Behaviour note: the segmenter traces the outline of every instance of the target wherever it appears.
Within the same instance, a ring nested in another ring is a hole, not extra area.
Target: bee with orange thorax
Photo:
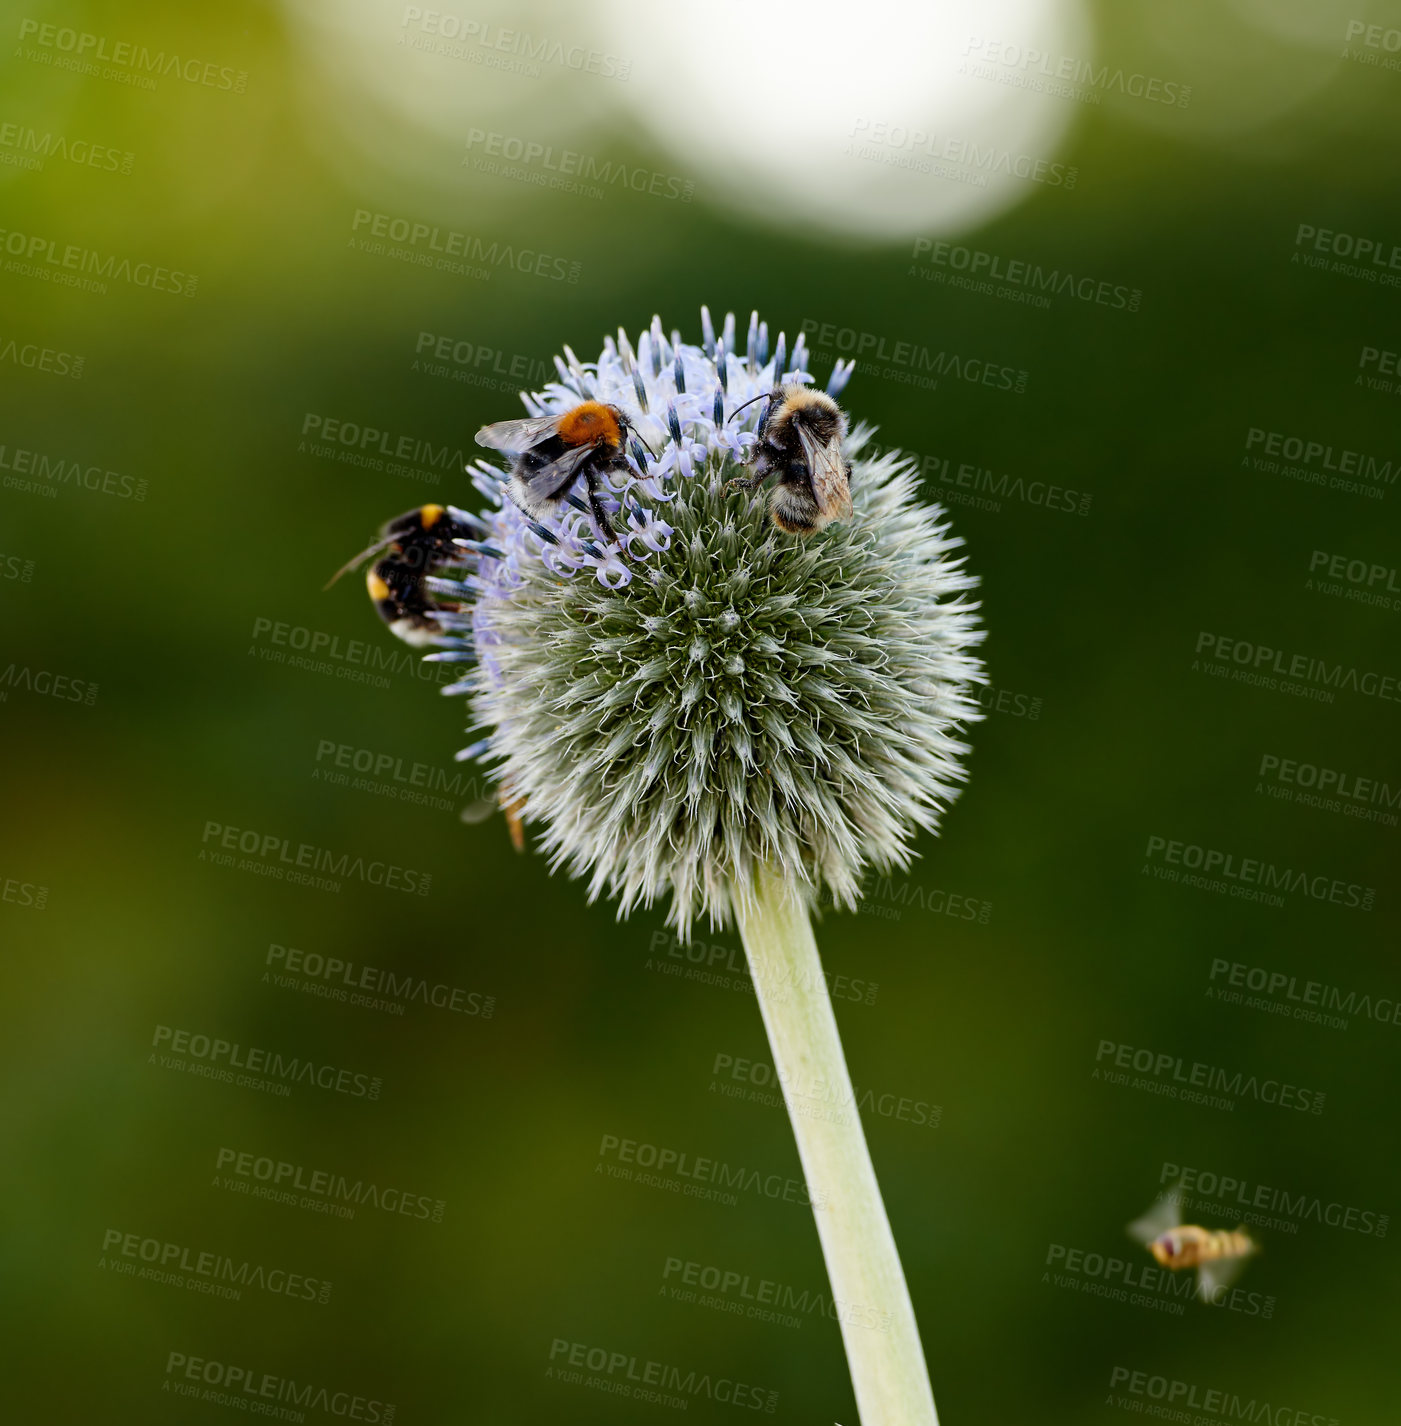
[[[626,464],[626,441],[633,428],[626,414],[616,405],[589,400],[560,414],[494,423],[476,432],[477,444],[515,457],[507,492],[518,508],[537,521],[552,508],[571,499],[570,490],[581,478],[585,484],[589,508],[601,534],[615,542],[618,538],[601,498],[600,476]]]
[[[1198,1295],[1210,1301],[1233,1282],[1249,1257],[1259,1252],[1260,1248],[1245,1228],[1214,1230],[1181,1222],[1179,1192],[1173,1189],[1154,1205],[1147,1214],[1128,1225],[1129,1235],[1146,1246],[1158,1264],[1172,1271],[1196,1268],[1198,1272]]]
[[[472,557],[463,550],[464,541],[471,547],[486,528],[477,518],[452,507],[428,504],[409,511],[385,524],[377,541],[355,557],[333,576],[326,587],[372,555],[384,551],[366,573],[367,590],[378,613],[395,635],[411,645],[426,646],[446,642],[452,637],[442,620],[462,611],[459,603],[440,603],[435,597],[430,583],[445,566],[464,564]]]

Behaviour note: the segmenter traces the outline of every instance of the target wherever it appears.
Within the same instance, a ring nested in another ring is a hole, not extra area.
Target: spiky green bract
[[[693,478],[678,482],[666,515],[673,531],[669,552],[619,591],[587,578],[558,578],[539,562],[522,562],[510,597],[478,603],[478,638],[488,634],[496,669],[475,688],[474,713],[490,733],[493,769],[525,804],[554,866],[588,878],[590,897],[616,896],[622,914],[671,894],[670,920],[685,935],[702,912],[714,926],[728,922],[732,895],[748,896],[759,861],[774,865],[812,902],[825,891],[836,905],[854,905],[866,874],[908,865],[917,829],[933,829],[963,776],[958,726],[979,716],[968,687],[983,676],[971,649],[983,638],[966,592],[975,582],[949,554],[957,546],[937,508],[917,501],[912,461],[896,454],[859,460],[871,432],[859,428],[850,439],[854,517],[804,540],[775,530],[766,513],[766,492],[726,492],[723,483],[744,471],[728,454],[711,452]]]

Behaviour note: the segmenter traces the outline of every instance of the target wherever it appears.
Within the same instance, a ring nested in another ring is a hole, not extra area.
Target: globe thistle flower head
[[[963,779],[961,727],[979,717],[970,687],[984,678],[974,650],[982,637],[966,573],[939,507],[919,502],[913,461],[896,453],[863,459],[872,431],[859,425],[846,440],[854,515],[805,539],[780,532],[769,519],[767,490],[729,490],[755,440],[764,402],[736,409],[779,384],[812,380],[801,334],[790,349],[753,316],[740,351],[732,315],[717,334],[704,308],[702,345],[687,345],[655,319],[634,346],[622,330],[587,364],[566,347],[556,383],[523,398],[531,416],[562,412],[588,399],[621,407],[636,433],[626,466],[599,481],[613,531],[602,531],[577,495],[537,522],[505,498],[504,472],[478,461],[473,478],[488,502],[469,575],[432,584],[466,603],[454,646],[434,658],[476,660],[465,678],[445,691],[469,694],[482,739],[458,756],[479,756],[536,828],[553,867],[587,878],[590,897],[616,897],[621,914],[670,896],[669,920],[686,936],[699,914],[726,925],[734,897],[750,897],[760,863],[777,868],[804,899],[853,906],[866,876],[908,865],[916,832],[933,829]],[[826,389],[838,396],[853,368],[839,362]]]

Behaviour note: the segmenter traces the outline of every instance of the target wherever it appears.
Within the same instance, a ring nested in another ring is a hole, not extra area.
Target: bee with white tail
[[[1128,1234],[1147,1248],[1159,1265],[1173,1271],[1196,1268],[1198,1273],[1197,1296],[1211,1302],[1235,1281],[1248,1258],[1262,1250],[1243,1226],[1234,1229],[1216,1230],[1182,1223],[1180,1190],[1173,1189],[1156,1201],[1146,1214],[1127,1225]]]
[[[380,556],[366,573],[368,596],[394,636],[414,646],[425,647],[451,642],[453,636],[444,621],[463,611],[461,602],[441,602],[435,595],[432,581],[451,565],[462,564],[478,552],[491,549],[475,540],[488,529],[478,517],[450,506],[427,503],[389,521],[381,531],[379,538],[333,575],[326,588],[373,555]],[[475,552],[472,556],[464,553],[463,546]]]

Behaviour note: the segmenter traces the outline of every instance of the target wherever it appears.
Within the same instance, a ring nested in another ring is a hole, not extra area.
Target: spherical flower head
[[[759,863],[778,868],[803,899],[853,906],[867,875],[909,865],[916,832],[933,829],[964,778],[961,727],[979,717],[970,687],[984,678],[973,649],[982,639],[966,573],[940,508],[918,501],[914,461],[895,452],[863,459],[872,431],[859,425],[846,440],[854,515],[803,539],[776,529],[768,514],[768,490],[726,489],[740,475],[766,403],[736,408],[780,383],[810,381],[802,337],[788,358],[783,336],[769,358],[767,329],[754,318],[741,355],[730,317],[717,337],[703,310],[704,344],[686,345],[655,321],[633,347],[621,330],[594,362],[582,363],[566,348],[558,382],[524,399],[531,414],[560,413],[586,399],[616,404],[655,457],[635,442],[628,467],[606,476],[603,494],[615,535],[597,529],[582,499],[537,523],[505,498],[501,472],[479,462],[476,482],[492,501],[465,617],[477,664],[455,690],[470,694],[476,722],[488,735],[463,755],[481,754],[511,802],[521,802],[553,865],[588,879],[590,897],[616,897],[622,914],[670,895],[669,920],[686,936],[699,914],[727,925],[733,898],[751,896]],[[827,389],[838,395],[852,368],[839,364]]]

